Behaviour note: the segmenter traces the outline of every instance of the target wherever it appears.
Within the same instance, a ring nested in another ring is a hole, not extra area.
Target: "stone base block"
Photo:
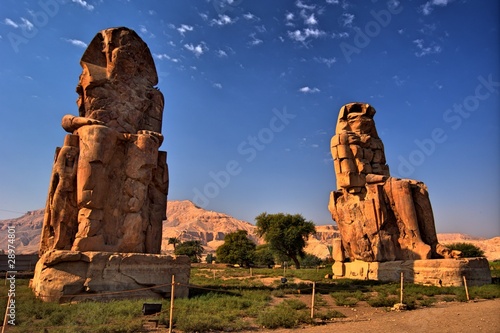
[[[399,282],[401,272],[403,272],[405,282],[425,285],[444,286],[463,286],[463,276],[465,276],[468,286],[477,286],[492,283],[491,274],[488,262],[486,258],[463,258],[461,259],[440,259],[418,260],[379,262],[371,262],[357,261],[345,263],[345,272],[343,276],[334,273],[334,278],[345,278],[394,282]]]
[[[89,252],[68,251],[52,250],[44,254],[39,260],[35,268],[34,278],[30,281],[30,286],[37,297],[44,301],[57,302],[61,303],[86,300],[100,300],[142,298],[161,298],[170,297],[172,276],[175,275],[175,297],[187,297],[189,291],[188,286],[190,274],[190,259],[186,256],[179,256],[175,257],[164,255],[133,253]]]

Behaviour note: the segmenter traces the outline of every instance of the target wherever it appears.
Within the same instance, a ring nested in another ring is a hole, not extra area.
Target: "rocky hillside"
[[[178,238],[182,241],[193,240],[200,240],[205,248],[206,252],[213,252],[222,244],[226,234],[240,230],[246,230],[252,240],[259,244],[264,242],[256,235],[256,227],[248,222],[236,219],[226,214],[202,209],[196,206],[190,201],[169,201],[167,207],[167,220],[163,222],[163,232],[162,253],[173,253],[173,246],[168,244],[168,239],[174,237]],[[7,249],[7,225],[11,224],[16,226],[17,243],[16,247],[17,253],[36,253],[38,249],[44,211],[40,210],[32,211],[16,219],[0,220],[0,249]],[[462,234],[438,234],[439,241],[444,244],[459,242],[468,242],[474,244],[482,249],[490,260],[500,259],[500,237],[489,239],[484,239]],[[335,225],[321,225],[316,227],[316,234],[311,237],[307,243],[306,252],[324,258],[329,256],[327,245],[331,244],[331,240],[340,236]]]

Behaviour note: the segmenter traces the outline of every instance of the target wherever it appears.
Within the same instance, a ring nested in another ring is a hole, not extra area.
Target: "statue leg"
[[[422,240],[417,214],[415,208],[415,202],[412,194],[411,183],[407,180],[402,180],[394,178],[389,178],[384,187],[390,186],[386,189],[389,199],[397,220],[400,232],[399,240],[402,250],[407,253],[409,259],[429,259],[431,256],[431,247]]]

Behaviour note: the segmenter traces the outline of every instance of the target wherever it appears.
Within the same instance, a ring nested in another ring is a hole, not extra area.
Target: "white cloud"
[[[405,84],[406,82],[406,80],[401,79],[398,75],[394,75],[392,78],[394,81],[396,85],[397,86],[401,86]]]
[[[180,61],[181,60],[177,58],[173,58],[166,54],[159,54],[153,53],[153,57],[160,60],[164,60],[165,59],[175,63],[179,63]]]
[[[199,44],[195,46],[192,44],[185,44],[184,47],[188,50],[194,53],[195,56],[198,57],[208,50],[208,46],[207,48],[203,41],[202,43]]]
[[[82,0],[71,0],[72,2],[77,4],[88,10],[92,11],[94,8],[95,7],[87,2],[88,1]]]
[[[262,41],[264,40],[262,40],[258,38],[257,38],[255,33],[252,33],[248,36],[252,39],[249,43],[249,45],[254,46],[256,46],[264,42]]]
[[[353,21],[356,15],[348,13],[343,13],[341,17],[341,21],[344,27],[345,26],[351,26]]]
[[[212,19],[211,24],[214,25],[225,26],[223,25],[233,24],[235,21],[227,15],[223,14],[219,14],[218,17],[220,18],[216,19]]]
[[[147,34],[148,32],[147,28],[145,26],[141,25],[139,27],[140,32],[144,34]]]
[[[299,92],[304,93],[319,93],[320,91],[319,89],[315,87],[313,88],[307,87],[309,86],[305,86],[301,88],[300,87]]]
[[[329,68],[337,61],[336,58],[331,58],[315,57],[314,60],[319,63],[324,64]]]
[[[4,20],[4,24],[12,27],[18,29],[16,28],[21,28],[21,29],[30,31],[35,28],[34,27],[33,23],[27,19],[23,17],[21,17],[21,23],[17,23],[13,21],[13,20],[9,18],[5,18]]]
[[[181,24],[181,25],[177,30],[183,37],[185,33],[189,31],[193,31],[193,26],[190,26],[185,24]]]
[[[339,4],[339,0],[326,0],[326,3],[331,4]]]
[[[12,27],[17,28],[19,28],[19,25],[17,24],[12,20],[8,18],[7,17],[4,21],[4,25],[5,24]]]
[[[396,32],[398,32],[398,34],[402,35],[404,33],[404,29],[400,29]]]
[[[261,19],[259,18],[253,14],[249,12],[245,14],[244,13],[243,17],[248,20],[254,20],[258,21]]]
[[[302,30],[296,30],[292,32],[288,30],[288,36],[293,40],[299,42],[304,42],[309,38],[317,38],[326,34],[324,33],[326,32],[316,29],[307,28]]]
[[[199,14],[202,19],[206,21],[207,19],[208,21],[208,15],[204,13],[199,13]]]
[[[87,44],[84,42],[80,40],[74,39],[63,39],[67,42],[73,45],[78,47],[85,48],[87,47]]]
[[[213,87],[218,89],[222,89],[222,85],[219,83],[213,83],[212,87],[213,85]]]
[[[285,17],[287,21],[290,21],[294,19],[294,14],[292,13],[286,13]]]
[[[308,25],[314,25],[318,24],[318,22],[315,17],[313,12],[313,14],[312,14],[308,17],[305,19],[304,23]]]
[[[20,26],[30,31],[34,28],[34,25],[28,20],[24,18],[21,18],[22,24]]]
[[[227,57],[227,53],[224,51],[219,49],[216,53],[217,53],[217,56],[222,58],[223,57]]]
[[[417,39],[412,42],[417,46],[418,50],[415,54],[418,57],[420,57],[432,54],[436,54],[441,53],[442,49],[441,46],[437,45],[436,43],[432,43],[429,45],[425,45],[423,40],[421,39]]]
[[[425,15],[429,15],[434,10],[433,6],[439,6],[444,7],[448,5],[450,3],[454,1],[452,0],[429,0],[431,1],[427,1],[424,5],[421,6],[422,13]]]
[[[296,5],[298,8],[310,10],[313,10],[317,7],[314,5],[308,5],[304,4],[301,0],[297,0],[296,3]]]
[[[335,33],[335,32],[331,35],[333,39],[342,38],[347,38],[349,37],[349,33],[347,32]]]

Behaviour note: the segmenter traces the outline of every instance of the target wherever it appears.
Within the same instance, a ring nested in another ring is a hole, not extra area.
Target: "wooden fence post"
[[[175,275],[172,275],[171,288],[171,293],[170,308],[169,327],[169,333],[172,333],[173,319],[174,302],[175,292]]]

